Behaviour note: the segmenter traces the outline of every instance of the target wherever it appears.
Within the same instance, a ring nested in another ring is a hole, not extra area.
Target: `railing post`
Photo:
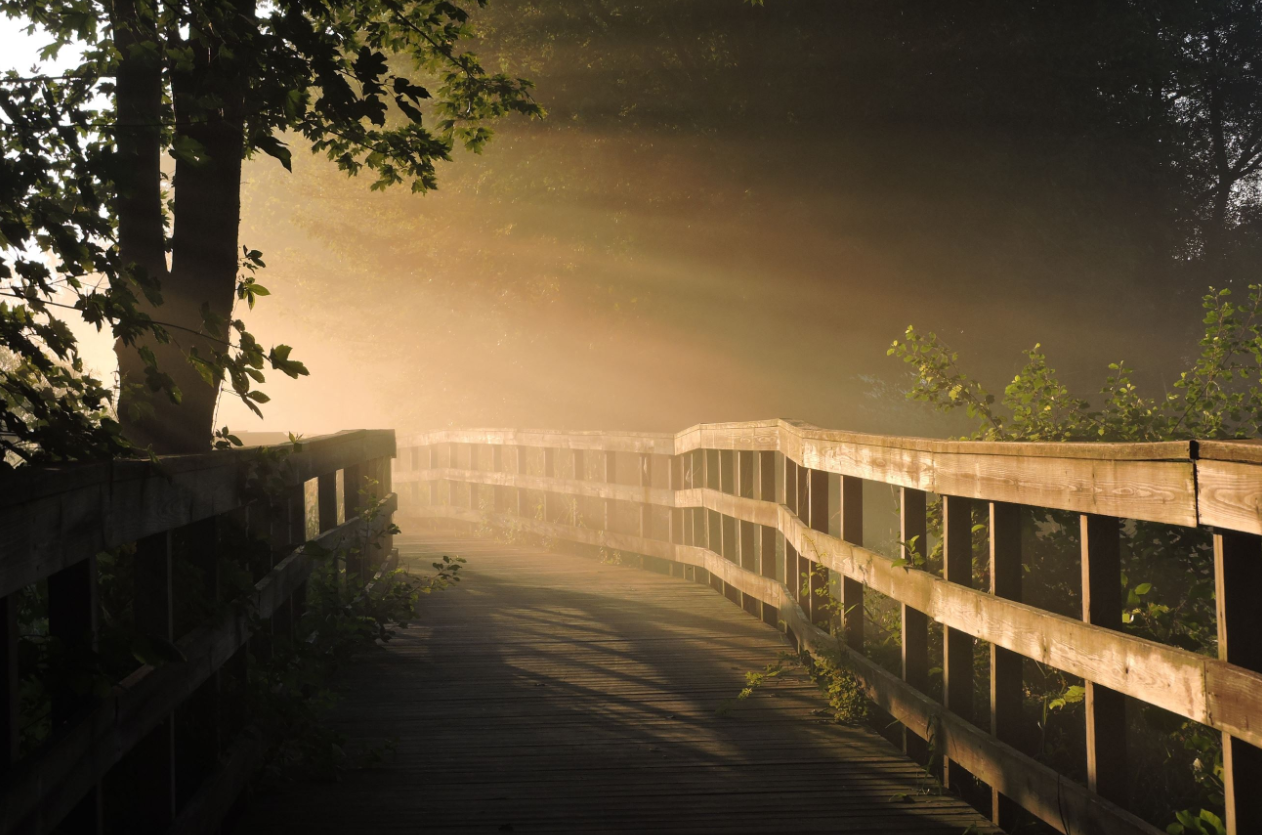
[[[789,589],[793,599],[799,602],[809,618],[809,601],[803,603],[801,593],[802,581],[799,555],[794,545],[786,537],[785,574],[785,584]],[[784,465],[784,480],[785,504],[791,512],[800,517],[797,490],[798,480],[796,463],[786,455],[783,459]]]
[[[773,526],[760,526],[759,563],[761,575],[774,581],[777,577],[776,550],[778,529]],[[759,452],[759,473],[757,498],[762,501],[776,503],[775,452]],[[763,621],[773,626],[779,626],[779,612],[777,608],[764,601],[761,608],[761,614]]]
[[[736,484],[736,453],[732,450],[720,450],[718,454],[720,479],[719,491],[729,495],[737,495]]]
[[[783,459],[784,465],[784,503],[792,513],[798,514],[797,489],[797,464],[786,455]]]
[[[802,468],[802,475],[807,481],[807,509],[810,529],[825,534],[829,532],[829,474],[825,471]],[[822,628],[827,628],[832,615],[823,602],[829,586],[829,570],[812,559],[808,563],[809,579],[808,588],[809,594],[811,623]],[[843,595],[842,605],[843,609],[849,604]],[[863,587],[859,586],[860,610]],[[862,640],[862,628],[860,624],[860,640]]]
[[[552,522],[556,520],[556,499],[552,490],[547,488],[544,492],[543,505],[543,522]],[[555,478],[555,448],[544,448],[544,476],[549,479]]]
[[[604,466],[605,484],[614,485],[617,481],[617,464],[616,453],[612,451],[604,451]],[[612,532],[616,526],[616,509],[615,500],[607,497],[604,501],[604,512],[603,529],[608,532]]]
[[[224,668],[221,667],[193,692],[176,711],[175,724],[180,730],[180,742],[176,750],[176,781],[177,809],[193,796],[200,784],[216,767],[221,749],[220,704]],[[220,599],[220,582],[218,561],[220,522],[219,517],[211,517],[178,529],[173,540],[174,551],[187,564],[198,570],[202,580],[199,598],[214,608]],[[177,613],[184,601],[174,601]]]
[[[721,528],[722,556],[729,562],[740,565],[738,523],[736,519],[726,514],[720,514]],[[724,581],[723,586],[724,593],[728,600],[739,606],[743,605],[743,596],[738,587]]]
[[[973,722],[973,665],[974,639],[968,633],[944,626],[944,703],[947,709],[969,722]],[[943,496],[944,577],[947,581],[972,587],[972,502],[967,497]],[[948,758],[943,757],[943,782],[949,787],[956,783],[958,789],[969,789],[968,780],[959,778],[963,770],[953,769]]]
[[[435,506],[439,504],[438,497],[440,490],[440,483],[432,479],[427,481],[428,487],[428,505]],[[438,445],[431,444],[428,448],[428,469],[435,469],[439,468],[439,454]]]
[[[366,480],[369,475],[367,462],[350,465],[343,469],[343,520],[348,522],[358,515],[365,503],[359,492],[366,488]],[[366,533],[359,542],[358,554],[348,556],[346,567],[346,579],[349,585],[353,578],[358,578],[358,583],[362,585],[366,578],[365,574],[368,564],[368,537]]]
[[[1081,594],[1083,620],[1094,625],[1120,631],[1122,627],[1121,569],[1120,560],[1120,521],[1116,518],[1083,513],[1080,518]],[[1118,804],[1125,803],[1127,774],[1125,700],[1121,694],[1087,680],[1085,686],[1087,788]]]
[[[668,487],[671,498],[671,504],[668,523],[668,540],[674,545],[685,545],[685,511],[676,505],[677,492],[683,487],[684,457],[679,455],[672,455],[669,460],[670,464],[668,471],[669,482]],[[671,562],[671,575],[684,579],[688,579],[689,567],[685,562]]]
[[[526,503],[525,499],[524,488],[517,486],[514,489],[515,514],[520,518],[526,516]],[[525,475],[524,452],[524,448],[521,446],[514,446],[514,473],[519,476]]]
[[[743,569],[755,574],[759,572],[757,546],[760,526],[755,523],[742,520],[738,522],[739,528],[741,564]],[[760,599],[753,595],[745,594],[743,598],[743,605],[746,611],[756,617],[760,617]]]
[[[125,813],[130,825],[136,829],[152,828],[160,831],[174,822],[176,807],[175,724],[173,715],[169,715],[138,743],[129,756],[133,767],[130,774],[132,798]],[[169,642],[174,642],[172,571],[172,533],[167,531],[137,541],[134,559],[134,587],[133,616],[137,632]]]
[[[716,511],[706,509],[705,514],[707,521],[707,546],[710,551],[721,557],[724,557],[724,549],[722,523],[722,516]],[[725,582],[712,573],[709,578],[711,587],[720,593],[725,593]]]
[[[48,635],[63,645],[68,659],[86,656],[96,651],[98,620],[100,616],[100,599],[97,595],[96,555],[48,576]],[[98,782],[66,817],[58,831],[71,832],[100,832],[103,824],[101,786]],[[82,697],[64,688],[52,692],[52,716],[54,729],[70,720],[84,704]]]
[[[694,535],[698,545],[717,554],[717,549],[711,539],[710,522],[710,512],[704,507],[694,508]],[[697,489],[708,489],[710,485],[710,460],[709,449],[694,449],[693,487]],[[701,569],[700,573],[694,572],[694,578],[700,583],[708,585],[713,589],[718,587],[717,582],[708,569]]]
[[[925,694],[929,686],[928,619],[926,614],[903,603],[901,607],[901,644],[902,678],[908,685]],[[916,553],[923,556],[927,553],[927,498],[924,491],[903,487],[900,492],[900,557],[911,564]],[[903,727],[903,749],[912,760],[923,765],[927,762],[929,754],[927,739],[928,728],[914,729]]]
[[[706,520],[707,514],[705,508],[693,508],[688,511],[690,517],[691,545],[708,549],[707,528]],[[709,585],[710,581],[708,568],[695,568],[693,575],[694,581],[700,584]]]
[[[305,487],[300,484],[290,489],[286,503],[288,527],[287,552],[290,552],[307,541],[307,517]],[[285,617],[282,622],[286,625],[287,633],[292,640],[296,624],[305,612],[307,583],[304,581],[294,592],[284,606]]]
[[[469,495],[468,506],[469,510],[476,513],[481,511],[480,491],[482,485],[469,478],[465,483]],[[468,443],[469,457],[468,470],[472,473],[482,471],[479,461],[478,451],[480,444]]]
[[[382,457],[377,461],[378,473],[378,498],[385,501],[393,492],[393,460],[389,457]],[[377,548],[380,558],[372,561],[371,565],[375,574],[376,569],[388,559],[393,550],[393,536],[389,531],[393,514],[388,512],[383,521],[384,523]]]
[[[859,581],[843,575],[841,582],[842,624],[847,644],[853,651],[862,654],[864,650],[865,624],[864,585]],[[843,541],[861,547],[864,541],[863,520],[863,479],[843,475],[840,480],[840,534]],[[824,530],[827,530],[827,520],[828,506],[825,499],[823,510],[825,515]],[[822,473],[824,486],[827,490],[827,473]]]
[[[773,581],[777,580],[776,561],[777,529],[771,526],[758,526],[760,539],[759,548],[759,566],[761,575]],[[761,616],[764,622],[773,626],[779,626],[779,612],[778,608],[764,601],[761,607]]]
[[[1021,510],[1019,505],[1003,502],[990,502],[989,507],[990,592],[997,597],[1018,601],[1022,598]],[[990,648],[990,729],[995,738],[1021,749],[1023,693],[1022,656],[992,644]],[[992,787],[992,820],[1000,827],[1011,830],[1018,822],[1019,805]]]
[[[639,457],[639,484],[643,495],[652,486],[652,455],[642,453]],[[641,501],[639,508],[639,535],[643,538],[651,537],[651,505],[646,501]]]
[[[3,677],[4,689],[0,706],[3,738],[0,742],[3,746],[0,774],[7,773],[11,765],[17,761],[21,731],[20,718],[21,689],[18,660],[20,632],[18,616],[20,604],[19,595],[15,593],[0,599],[0,673]]]
[[[320,534],[337,527],[336,473],[326,473],[317,477],[317,503],[318,527]]]
[[[1262,538],[1256,535],[1231,531],[1219,531],[1214,534],[1214,547],[1219,659],[1253,671],[1262,671],[1262,609],[1257,602],[1257,590],[1262,587]],[[1226,827],[1230,835],[1262,832],[1262,750],[1224,733],[1223,738],[1223,756]]]
[[[95,653],[97,646],[99,618],[99,603],[97,577],[97,561],[95,555],[48,576],[48,622],[49,636],[60,643],[71,663]],[[97,782],[61,823],[59,831],[69,833],[99,833],[103,825],[103,811],[101,785]],[[84,706],[84,699],[69,688],[59,688],[52,693],[52,724],[54,729],[67,722]]]

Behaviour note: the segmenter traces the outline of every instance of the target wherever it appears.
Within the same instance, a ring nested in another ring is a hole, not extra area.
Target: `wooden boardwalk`
[[[419,622],[347,675],[334,722],[354,741],[396,740],[397,752],[378,768],[351,773],[337,784],[301,785],[252,801],[233,830],[240,835],[272,833],[559,832],[713,832],[982,833],[998,831],[959,799],[925,794],[923,773],[878,735],[866,729],[839,726],[820,718],[823,702],[814,686],[800,675],[776,682],[724,713],[718,709],[742,689],[745,671],[762,669],[789,646],[780,635],[706,587],[635,569],[523,547],[431,536],[397,538],[402,557],[424,568],[439,553],[468,558],[461,586],[422,600]]]

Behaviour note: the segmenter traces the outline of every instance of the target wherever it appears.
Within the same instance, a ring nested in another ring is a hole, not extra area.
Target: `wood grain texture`
[[[345,698],[335,717],[336,727],[359,745],[397,738],[397,755],[369,772],[351,772],[336,784],[306,784],[253,803],[235,829],[236,835],[445,832],[864,833],[998,833],[957,798],[925,796],[916,790],[922,774],[908,759],[871,731],[823,722],[811,712],[824,705],[816,687],[798,673],[787,676],[736,703],[747,670],[762,669],[788,647],[779,633],[700,584],[521,545],[399,537],[403,559],[424,567],[440,554],[459,554],[469,559],[460,587],[426,598],[418,623],[344,677]],[[751,573],[718,558],[714,564],[733,582]]]
[[[736,423],[701,424],[672,435],[528,430],[449,430],[410,437],[405,445],[436,443],[453,439],[490,443],[520,443],[537,446],[678,454],[699,450],[778,451],[804,467],[932,492],[989,501],[1000,501],[1188,526],[1198,524],[1192,441],[1129,444],[965,442],[866,434],[822,429],[799,421],[766,420]],[[1232,454],[1252,460],[1239,444]]]
[[[806,560],[839,573],[919,611],[947,627],[953,629],[1223,731],[1256,745],[1262,744],[1262,674],[1226,662],[1090,624],[943,580],[927,573],[896,565],[890,558],[822,532],[811,530],[782,504],[776,526],[789,546]],[[519,519],[512,522],[452,507],[419,508],[421,515],[456,518],[472,522],[488,521],[544,535],[667,559],[675,558],[672,543]],[[695,491],[707,508],[729,501],[734,518],[758,500],[738,499],[710,490]],[[756,521],[767,511],[758,509]]]
[[[1202,524],[1254,534],[1262,533],[1262,465],[1229,461],[1202,460],[1197,462],[1197,502],[1199,517]]]
[[[1257,590],[1262,581],[1262,538],[1248,533],[1216,533],[1214,540],[1218,642],[1220,658],[1249,669],[1262,671],[1262,644],[1258,640],[1262,627],[1262,615],[1257,604]],[[1223,782],[1225,802],[1224,821],[1228,835],[1244,835],[1257,832],[1262,826],[1262,801],[1258,789],[1262,779],[1262,749],[1231,734],[1223,734]],[[1235,693],[1223,693],[1224,703],[1230,704]]]
[[[629,485],[579,479],[524,475],[515,473],[447,468],[437,468],[412,472],[395,473],[394,481],[400,485],[415,482],[458,481],[476,484],[507,486],[572,495],[650,504],[666,507],[676,507],[675,490],[637,485]]]
[[[593,684],[622,659],[644,660],[646,651],[629,652],[620,647],[619,632],[634,623],[638,628],[664,619],[659,615],[672,601],[665,596],[707,587],[677,582],[673,586],[656,587],[670,579],[645,573],[622,575],[612,584],[618,595],[626,595],[641,579],[655,584],[649,597],[628,610],[600,605],[600,618],[587,614],[591,608],[574,604],[568,590],[548,574],[557,571],[562,581],[576,583],[584,596],[598,596],[602,585],[589,574],[606,567],[589,560],[585,571],[578,571],[567,561],[575,558],[555,554],[539,557],[535,548],[456,539],[429,553],[460,553],[470,557],[472,571],[480,561],[505,557],[503,570],[512,573],[501,584],[509,595],[523,588],[538,592],[538,598],[526,606],[507,603],[494,592],[477,601],[477,609],[456,595],[439,600],[451,600],[453,609],[434,613],[434,632],[423,636],[424,653],[441,652],[423,672],[408,674],[404,661],[393,662],[400,675],[442,676],[440,688],[430,677],[405,686],[408,696],[399,705],[415,705],[417,699],[435,698],[431,694],[438,688],[444,697],[428,718],[418,709],[402,721],[425,721],[427,728],[445,721],[440,711],[458,709],[471,723],[453,726],[445,737],[451,747],[438,747],[432,734],[402,734],[397,726],[398,712],[358,725],[360,735],[378,739],[383,734],[416,739],[416,754],[428,764],[432,756],[440,759],[418,779],[390,770],[390,785],[381,789],[381,799],[414,795],[427,789],[411,780],[436,778],[466,757],[489,756],[456,771],[465,781],[476,775],[488,793],[465,796],[442,814],[437,830],[512,827],[548,831],[644,831],[645,828],[666,832],[739,831],[740,832],[853,831],[808,810],[770,821],[752,817],[741,807],[740,821],[752,820],[747,826],[714,815],[734,814],[733,803],[739,802],[719,788],[722,802],[698,807],[686,775],[654,771],[653,782],[660,788],[664,783],[657,775],[678,786],[680,798],[617,788],[640,779],[637,773],[645,767],[624,764],[621,748],[590,738],[590,730],[574,735],[603,759],[590,764],[576,763],[572,769],[559,769],[557,784],[544,775],[528,779],[540,802],[529,808],[552,816],[524,820],[480,816],[481,802],[489,798],[515,801],[520,796],[499,780],[501,775],[556,768],[551,763],[539,764],[540,742],[548,734],[564,733],[565,726],[574,721],[575,709],[522,706],[520,689],[530,695],[545,695],[527,688],[539,686],[531,679],[503,698],[505,708],[497,708],[498,696],[468,691],[470,679],[485,685],[486,677],[480,677],[474,664],[510,652],[542,659],[548,652],[578,653],[585,642],[613,644],[580,668],[581,682],[565,682],[565,692],[587,698],[592,716],[616,719],[626,711],[649,711],[645,719],[628,719],[636,733],[657,733],[662,714],[671,710],[670,720],[679,719],[678,700],[643,688],[659,676],[641,677],[635,691],[609,702],[604,691]],[[1099,835],[1160,835],[1158,830],[945,710],[860,654],[847,653],[843,643],[809,623],[809,616],[794,602],[787,586],[745,570],[703,547],[681,546],[675,549],[676,560],[695,566],[708,565],[726,583],[778,607],[783,624],[816,654],[844,653],[872,699],[896,719],[924,736],[934,733],[944,753],[1061,832],[1098,833]],[[738,609],[713,593],[697,600],[689,598],[680,607],[690,627],[677,636],[661,636],[663,651],[679,669],[705,675],[709,681],[712,660],[726,657],[732,646],[731,632],[706,628],[697,620],[711,617],[711,610],[703,607],[715,604],[742,618]],[[788,800],[781,795],[819,777],[820,758],[794,739],[805,717],[780,722],[774,737],[765,737],[760,749],[774,754],[767,759],[783,779],[766,807],[780,811],[801,808],[801,798]],[[582,807],[623,812],[622,796],[631,798],[624,814],[633,815],[664,802],[704,809],[707,814],[696,817],[671,805],[670,814],[594,826],[588,817],[563,825],[563,815],[573,814],[575,800],[564,787],[577,780],[606,801]],[[258,807],[247,818],[240,835],[270,832],[293,815],[302,814],[306,802],[317,802],[310,793],[295,798],[282,797]],[[484,620],[510,614],[525,621],[525,635],[503,636],[464,659],[469,666],[451,670],[453,659],[470,654],[469,643],[444,651],[441,641],[461,641],[488,628]],[[702,774],[722,774],[726,786],[733,778],[723,768],[740,742],[750,740],[751,725],[740,724],[723,752],[710,756]],[[334,798],[318,807],[333,822],[327,830],[304,818],[301,825],[340,835],[345,824],[337,813],[354,814],[355,802]],[[392,816],[373,820],[374,831],[410,833],[411,819],[396,805]],[[826,802],[840,814],[850,788],[827,780]],[[856,832],[907,831],[871,819],[846,818]],[[348,730],[365,717],[382,717],[380,705],[372,710],[347,704]],[[587,639],[560,639],[552,631],[577,627],[591,631]],[[378,705],[383,670],[368,674],[378,689],[370,698]],[[776,779],[762,774],[751,774],[753,784],[766,791],[767,781]],[[704,643],[705,659],[689,656],[692,642]],[[475,725],[488,741],[484,744],[468,742]],[[731,666],[738,674],[743,670],[760,668],[756,660]],[[617,784],[582,776],[595,769]],[[445,518],[469,518],[468,511],[451,509]],[[539,735],[517,740],[512,733],[533,729]],[[434,807],[418,800],[416,808],[432,813]],[[973,820],[979,832],[999,831]],[[759,792],[741,784],[741,796]],[[744,623],[752,628],[758,621],[744,617]],[[475,592],[477,586],[465,585],[461,591]],[[405,763],[396,767],[405,771],[416,767]],[[566,812],[556,812],[558,796]],[[610,623],[610,613],[616,613],[620,622]],[[685,733],[695,734],[695,719]],[[573,757],[571,748],[557,757]],[[799,772],[797,766],[806,763],[811,767]],[[719,698],[731,698],[721,688]]]
[[[925,735],[933,734],[942,753],[1056,830],[1068,834],[1087,833],[1094,835],[1162,835],[1160,830],[1078,784],[1064,778],[1054,770],[970,724],[921,693],[907,687],[901,680],[864,656],[849,652],[845,658],[862,680],[869,699],[907,727]],[[784,618],[788,627],[799,634],[808,651],[830,653],[840,649],[837,639],[809,625],[800,609],[788,609]]]

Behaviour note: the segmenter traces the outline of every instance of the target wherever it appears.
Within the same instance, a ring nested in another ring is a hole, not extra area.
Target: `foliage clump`
[[[944,412],[963,412],[977,424],[966,439],[987,441],[1100,442],[1141,442],[1252,439],[1262,436],[1262,285],[1253,284],[1242,302],[1233,301],[1231,289],[1210,289],[1202,298],[1204,331],[1197,356],[1162,395],[1146,396],[1133,381],[1133,370],[1122,362],[1113,363],[1097,398],[1080,397],[1062,383],[1038,344],[1025,353],[1026,364],[997,397],[959,367],[959,357],[934,334],[922,334],[911,326],[887,353],[904,361],[912,371],[908,397]],[[1217,639],[1211,538],[1204,530],[1128,520],[1121,525],[1123,628],[1129,633],[1204,654],[1217,654]],[[1133,785],[1136,810],[1150,819],[1172,819],[1170,833],[1213,833],[1219,831],[1223,797],[1221,739],[1205,727],[1153,707],[1137,705],[1130,718],[1133,758],[1164,764]],[[1022,511],[1022,550],[1027,579],[1025,602],[1070,616],[1080,616],[1077,519],[1075,514],[1030,507]],[[1025,681],[1026,715],[1038,717],[1039,757],[1071,775],[1080,767],[1083,740],[1069,717],[1082,710],[1082,682],[1040,667]],[[930,507],[930,530],[940,541],[908,561],[913,569],[938,570],[941,565],[941,502]],[[975,516],[973,554],[984,553],[988,522]],[[974,585],[988,586],[988,564],[974,557]]]
[[[1198,344],[1201,351],[1190,368],[1181,373],[1164,395],[1145,397],[1132,380],[1133,370],[1121,362],[1111,364],[1097,406],[1071,392],[1058,378],[1038,344],[1025,353],[1027,363],[1006,387],[1000,400],[958,367],[958,357],[933,334],[923,335],[909,326],[903,340],[893,342],[887,353],[909,364],[913,373],[908,398],[924,402],[943,412],[962,411],[979,424],[967,439],[1011,441],[1105,441],[1126,442],[1195,439],[1248,439],[1262,436],[1262,285],[1249,285],[1247,298],[1242,303],[1233,302],[1231,289],[1211,290],[1202,298],[1204,333]]]

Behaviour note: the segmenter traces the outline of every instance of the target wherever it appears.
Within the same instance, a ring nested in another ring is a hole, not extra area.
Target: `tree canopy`
[[[219,385],[224,382],[253,409],[268,399],[258,388],[268,368],[293,376],[307,373],[285,344],[265,350],[233,314],[234,303],[270,294],[252,274],[263,266],[262,253],[238,243],[241,161],[261,151],[290,168],[291,144],[302,142],[349,174],[370,173],[374,190],[407,183],[415,193],[436,187],[436,166],[458,146],[479,153],[492,135],[488,122],[509,113],[541,115],[525,80],[489,72],[460,43],[470,35],[468,10],[451,2],[258,3],[251,0],[2,2],[0,10],[49,38],[46,57],[72,45],[83,53],[79,66],[61,76],[7,74],[0,86],[0,167],[0,292],[17,300],[0,306],[0,328],[9,356],[0,370],[0,449],[20,460],[120,454],[137,445],[168,453],[209,448]],[[116,337],[121,380],[116,415],[108,386],[84,374],[74,337],[59,316],[65,307]]]

